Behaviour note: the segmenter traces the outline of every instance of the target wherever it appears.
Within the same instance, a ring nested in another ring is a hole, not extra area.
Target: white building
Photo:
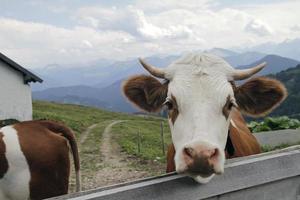
[[[29,83],[32,82],[42,82],[43,80],[10,59],[1,53],[0,54],[0,120],[9,119],[16,119],[20,121],[28,120],[32,119],[32,104],[31,89]]]

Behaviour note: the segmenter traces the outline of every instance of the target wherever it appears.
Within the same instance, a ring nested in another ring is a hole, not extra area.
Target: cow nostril
[[[188,157],[193,158],[194,153],[194,149],[190,147],[185,147],[184,150],[184,152]]]
[[[219,152],[218,148],[214,148],[216,149],[211,150],[211,155],[210,153],[209,159],[213,159],[218,157]]]

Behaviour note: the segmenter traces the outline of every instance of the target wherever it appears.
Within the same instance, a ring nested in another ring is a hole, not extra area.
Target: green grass
[[[145,117],[105,111],[100,109],[77,105],[63,104],[39,101],[33,101],[33,119],[48,119],[62,122],[75,131],[77,139],[79,138],[81,133],[90,126],[96,123],[100,123],[87,140],[81,147],[82,158],[84,165],[92,160],[93,159],[85,161],[91,155],[96,153],[99,149],[101,135],[106,125],[107,125],[113,120],[127,120],[124,122],[116,125],[112,128],[112,132],[114,132],[114,138],[120,145],[124,151],[131,155],[137,156],[140,158],[148,160],[158,160],[165,163],[165,156],[162,152],[162,146],[160,132],[160,125],[161,121],[164,121],[164,129],[165,149],[167,149],[167,145],[171,143],[170,131],[166,119],[152,116]],[[140,131],[141,141],[141,151],[139,155],[137,152],[137,132]]]
[[[117,113],[105,111],[100,109],[83,106],[78,105],[64,104],[55,103],[40,101],[33,101],[33,119],[48,119],[62,122],[75,131],[77,138],[85,129],[93,124],[108,120],[119,119],[130,119],[135,118],[130,115],[128,115],[121,113]]]
[[[296,145],[300,145],[300,142],[296,142],[294,143],[283,143],[279,145],[273,146],[267,145],[263,145],[261,146],[262,152],[267,152],[281,149]]]
[[[161,131],[160,124],[162,120],[164,123],[164,140],[165,152],[167,149],[167,145],[171,143],[171,139],[170,132],[168,124],[166,120],[162,118],[156,118],[150,117],[145,119],[141,117],[140,118],[115,125],[112,130],[115,134],[116,139],[124,150],[130,155],[134,155],[146,160],[157,160],[165,163],[165,154],[163,154],[162,149]],[[138,131],[140,134],[140,154],[138,151]]]

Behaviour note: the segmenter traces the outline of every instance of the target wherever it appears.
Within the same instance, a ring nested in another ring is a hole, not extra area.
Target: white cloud
[[[82,40],[82,43],[84,47],[92,48],[94,46],[87,40]]]
[[[29,67],[44,65],[48,63],[66,63],[90,61],[95,59],[108,57],[113,58],[114,49],[130,42],[134,41],[134,38],[128,33],[120,31],[101,31],[86,27],[78,26],[71,29],[60,28],[50,25],[35,23],[23,22],[11,19],[1,18],[0,21],[0,47],[2,51],[23,64]]]
[[[133,6],[127,6],[126,8],[120,9],[115,7],[107,8],[89,7],[81,8],[78,13],[77,17],[82,25],[86,25],[100,30],[107,30],[105,29],[114,30],[120,30],[125,31],[131,34],[140,39],[156,39],[186,37],[191,31],[188,27],[181,25],[170,25],[167,27],[160,26],[160,24],[155,25],[147,18],[142,10],[137,8]]]
[[[293,31],[298,32],[300,31],[300,26],[299,25],[295,25],[290,28],[292,32]]]
[[[41,66],[51,63],[58,63],[87,62],[92,60],[104,58],[109,59],[125,59],[129,57],[136,57],[162,53],[167,54],[179,53],[185,51],[204,49],[216,47],[226,48],[256,45],[266,42],[282,41],[287,38],[293,39],[300,36],[300,31],[297,31],[300,15],[297,9],[300,5],[299,1],[288,0],[283,3],[263,4],[247,4],[247,6],[233,7],[219,6],[220,2],[209,0],[202,0],[180,1],[176,0],[154,1],[138,0],[131,5],[106,7],[102,5],[94,6],[82,6],[73,10],[65,10],[74,25],[67,28],[63,28],[45,23],[37,23],[0,17],[0,50],[17,61],[28,66]]]
[[[270,27],[259,20],[253,20],[251,21],[246,25],[245,30],[249,32],[253,33],[259,36],[267,36],[272,34],[272,29]]]

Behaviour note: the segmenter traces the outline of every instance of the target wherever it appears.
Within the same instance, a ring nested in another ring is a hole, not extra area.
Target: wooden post
[[[162,154],[165,155],[165,151],[164,138],[164,131],[163,124],[164,126],[163,121],[161,121],[161,135],[162,149]]]
[[[137,140],[138,146],[137,144],[138,148],[138,153],[139,155],[141,151],[140,146],[141,141],[140,138],[140,131],[139,129],[137,134],[138,138],[138,142]]]

